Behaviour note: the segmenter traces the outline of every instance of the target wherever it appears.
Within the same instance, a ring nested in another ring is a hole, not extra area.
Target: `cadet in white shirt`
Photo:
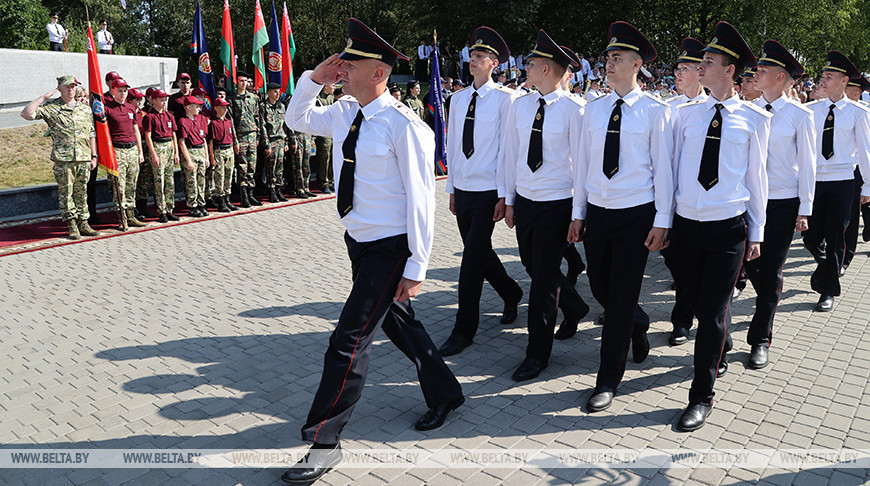
[[[102,20],[100,24],[100,30],[96,34],[96,41],[98,45],[99,52],[105,54],[113,54],[113,49],[114,39],[111,33],[107,29],[107,20]]]
[[[703,426],[712,408],[715,380],[727,370],[726,353],[731,347],[728,325],[730,320],[729,303],[744,258],[751,261],[759,256],[764,229],[768,187],[765,166],[771,114],[738,98],[734,83],[745,67],[755,63],[754,55],[739,33],[729,23],[721,22],[715,28],[715,36],[707,46],[699,70],[700,82],[711,91],[708,100],[680,105],[674,118],[675,144],[676,211],[671,242],[674,253],[680,255],[677,283],[686,286],[691,307],[698,320],[694,358],[694,376],[689,393],[689,405],[678,420],[677,429],[690,432]]]
[[[284,118],[290,129],[335,139],[333,151],[338,213],[346,229],[345,238],[351,262],[353,285],[326,352],[322,377],[302,433],[303,440],[314,442],[311,455],[299,465],[285,472],[281,479],[289,482],[314,481],[341,460],[339,437],[361,395],[365,382],[373,340],[381,326],[389,339],[416,365],[418,376],[429,411],[415,424],[418,431],[440,427],[449,412],[464,403],[461,387],[441,357],[421,323],[415,319],[409,300],[418,294],[428,266],[434,231],[434,133],[408,108],[390,95],[386,86],[396,59],[408,59],[357,19],[351,18],[348,23],[348,42],[344,52],[332,56],[300,78]],[[323,86],[341,81],[346,95],[330,106],[316,106],[316,99]]]
[[[567,321],[579,321],[588,311],[588,307],[559,270],[571,217],[571,199],[573,195],[573,177],[572,144],[576,144],[582,112],[582,105],[559,86],[572,59],[541,29],[527,64],[527,83],[536,86],[538,91],[516,98],[505,125],[508,132],[504,176],[506,195],[506,224],[512,228],[516,225],[518,248],[522,262],[531,278],[528,314],[529,341],[525,359],[513,374],[513,380],[520,381],[535,378],[547,367],[552,348],[558,301]]]
[[[821,295],[815,309],[818,313],[832,310],[835,297],[841,294],[839,275],[845,256],[845,231],[849,223],[853,205],[860,204],[855,199],[854,181],[856,165],[860,166],[862,174],[870,174],[870,110],[848,99],[844,93],[849,80],[860,76],[860,72],[848,58],[838,51],[829,51],[820,84],[827,94],[826,98],[804,105],[814,112],[814,122],[818,136],[817,146],[819,150],[817,158],[816,183],[813,212],[808,222],[809,228],[803,232],[804,243],[816,260],[818,265],[811,278],[811,288]],[[870,201],[870,186],[865,175],[860,199],[862,203]],[[823,241],[825,250],[821,250]]]
[[[593,294],[605,310],[600,355],[600,362],[595,388],[587,403],[587,411],[596,412],[608,408],[624,374],[626,357],[631,344],[634,361],[640,364],[648,355],[650,347],[646,334],[650,325],[649,317],[639,308],[638,301],[649,252],[659,250],[666,240],[673,216],[674,192],[671,158],[673,146],[670,118],[670,105],[640,90],[637,80],[640,66],[657,58],[656,49],[643,34],[628,23],[616,22],[609,27],[606,69],[613,92],[586,105],[577,153],[573,153],[575,171],[572,222],[568,239],[573,242],[580,241],[582,235],[588,263],[587,273]]]
[[[782,272],[795,231],[806,231],[808,216],[812,214],[816,164],[816,134],[811,111],[789,99],[785,94],[793,79],[803,76],[804,68],[782,45],[772,39],[764,43],[755,74],[755,86],[763,93],[754,101],[758,106],[773,114],[768,146],[767,169],[769,191],[763,242],[760,257],[746,263],[747,274],[756,291],[755,311],[749,327],[747,341],[752,346],[747,365],[750,369],[760,369],[768,365],[768,351],[772,338],[773,322],[783,283]]]
[[[857,244],[859,228],[859,219],[862,213],[865,221],[863,236],[864,241],[870,241],[870,210],[870,206],[860,203],[860,196],[863,183],[863,177],[859,168],[857,166],[855,170],[854,189],[854,203],[851,209],[851,213],[849,225],[847,226],[845,238],[846,242],[846,247],[843,264],[840,270],[840,276],[843,275],[853,259],[857,249]],[[845,92],[845,96],[860,106],[870,107],[868,103],[860,100],[860,95],[865,87],[870,86],[870,82],[860,74],[857,78],[851,79],[847,85]]]
[[[455,355],[471,344],[478,328],[480,317],[480,301],[484,277],[504,301],[502,324],[508,324],[517,319],[517,307],[523,294],[522,289],[508,274],[492,247],[492,234],[495,223],[504,218],[505,192],[503,181],[499,184],[497,178],[498,168],[504,164],[504,149],[508,132],[502,124],[507,120],[514,92],[494,83],[491,76],[495,67],[510,56],[508,46],[497,32],[482,25],[473,32],[469,68],[474,80],[469,88],[457,92],[450,98],[447,134],[447,151],[450,168],[448,172],[446,190],[450,195],[450,210],[455,215],[464,246],[458,282],[459,306],[454,327],[450,336],[439,350],[443,356]]]
[[[469,42],[466,42],[464,47],[460,50],[460,78],[462,82],[466,85],[470,83],[471,78],[469,73],[470,51],[469,46]]]
[[[68,32],[62,25],[58,23],[59,15],[57,12],[51,13],[50,22],[46,27],[49,37],[50,46],[49,50],[54,51],[64,51],[64,41],[68,36]]]
[[[600,81],[598,77],[593,77],[589,79],[590,85],[589,90],[586,92],[585,99],[587,102],[592,101],[601,96],[605,95],[600,89]]]

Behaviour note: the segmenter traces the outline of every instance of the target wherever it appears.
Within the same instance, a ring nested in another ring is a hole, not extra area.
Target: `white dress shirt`
[[[98,44],[98,50],[111,50],[113,42],[113,37],[111,33],[104,29],[101,30],[96,33],[96,40]]]
[[[866,102],[870,102],[870,92],[864,91],[861,96],[861,100]]]
[[[653,226],[660,228],[671,228],[674,205],[674,187],[671,161],[673,150],[673,138],[670,117],[671,107],[665,103],[652,97],[637,87],[622,98],[619,146],[618,172],[608,180],[603,170],[605,144],[609,122],[619,96],[614,92],[587,104],[583,118],[578,151],[574,153],[575,169],[574,202],[572,219],[586,220],[587,203],[607,209],[622,209],[634,207],[655,201],[656,213]]]
[[[800,203],[798,214],[809,217],[812,213],[812,205],[814,196],[817,152],[816,143],[817,138],[813,118],[813,112],[805,107],[792,101],[785,96],[781,96],[770,104],[773,115],[769,137],[767,167],[769,193],[768,198],[773,200],[799,197]],[[763,95],[754,101],[762,110],[768,102]]]
[[[709,190],[705,190],[698,180],[699,170],[708,128],[716,111],[714,105],[720,102],[710,95],[707,100],[684,104],[677,107],[677,114],[674,118],[675,143],[674,162],[676,189],[676,213],[687,219],[704,222],[725,220],[747,212],[748,226],[748,241],[753,242],[763,242],[768,190],[766,164],[771,115],[753,104],[741,100],[736,95],[723,101],[721,140],[718,167],[718,183]]]
[[[587,77],[591,75],[592,71],[591,67],[589,63],[585,58],[581,58],[581,64],[582,68],[580,72],[581,72],[582,75]]]
[[[415,113],[386,92],[361,109],[365,118],[361,125],[355,150],[357,158],[354,174],[353,208],[341,221],[353,239],[360,242],[368,242],[406,233],[411,254],[405,266],[403,276],[413,281],[423,281],[427,269],[433,240],[435,199],[434,190],[434,133]],[[341,171],[343,163],[342,145],[361,105],[352,97],[346,95],[331,105],[318,107],[315,103],[322,86],[310,80],[310,70],[301,76],[286,111],[285,122],[290,129],[320,136],[333,138],[333,163],[336,192],[341,191]]]
[[[46,26],[49,36],[49,41],[56,43],[64,43],[64,37],[67,33],[65,29],[58,23],[50,23]]]
[[[814,121],[817,133],[817,160],[816,181],[838,181],[854,179],[854,169],[858,163],[865,182],[860,194],[870,197],[870,186],[867,182],[870,178],[870,110],[844,97],[835,103],[834,116],[834,154],[830,159],[826,159],[821,154],[823,142],[824,123],[832,102],[827,98],[804,105],[814,112]]]
[[[424,60],[428,59],[431,53],[432,49],[432,48],[424,44],[421,44],[418,48],[418,59]]]
[[[459,57],[460,58],[460,62],[466,63],[470,62],[470,51],[469,46],[466,46],[461,49]]]
[[[504,181],[499,185],[497,181],[498,167],[504,165],[505,146],[508,133],[504,128],[515,92],[498,85],[490,79],[477,90],[474,114],[474,152],[468,159],[463,152],[463,136],[465,120],[474,90],[473,86],[458,91],[451,97],[447,131],[447,151],[449,168],[447,177],[446,192],[453,194],[455,189],[478,192],[484,191],[497,190],[499,197],[505,197]]]
[[[572,97],[564,90],[558,89],[543,97],[546,103],[542,132],[543,164],[537,171],[532,172],[528,165],[528,151],[533,122],[539,107],[540,93],[536,91],[516,98],[512,104],[505,128],[508,132],[505,157],[503,178],[505,186],[506,204],[512,206],[517,194],[534,201],[547,201],[568,199],[573,196],[574,167],[572,156],[579,141],[579,133],[583,112],[582,100]]]
[[[669,103],[674,110],[678,106],[685,103],[692,101],[704,101],[709,97],[706,93],[702,91],[697,97],[693,98],[688,98],[685,94],[681,94],[664,100]],[[674,115],[677,113],[674,111]]]
[[[523,57],[522,55],[518,55],[514,57],[514,58],[516,66],[520,71],[525,70],[525,66]]]

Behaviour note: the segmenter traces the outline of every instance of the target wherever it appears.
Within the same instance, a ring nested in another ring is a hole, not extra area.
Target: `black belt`
[[[227,149],[232,147],[234,145],[230,144],[217,144],[217,148],[220,149]]]
[[[136,142],[125,143],[117,142],[113,142],[113,147],[122,149],[131,148],[136,146]]]
[[[154,142],[161,143],[170,142],[172,141],[172,137],[159,137],[155,138],[152,138],[153,143]]]
[[[203,148],[204,144],[192,144],[188,143],[188,147],[191,148],[197,149],[199,148]]]
[[[271,143],[271,141],[284,140],[285,137],[274,137],[269,139]]]

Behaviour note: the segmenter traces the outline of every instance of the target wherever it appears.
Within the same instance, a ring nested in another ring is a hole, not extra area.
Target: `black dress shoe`
[[[292,484],[309,484],[318,479],[342,461],[342,454],[340,444],[336,444],[333,448],[319,448],[315,445],[310,449],[308,454],[294,467],[285,471],[281,477],[281,481]]]
[[[520,290],[518,295],[515,300],[509,302],[507,301],[505,302],[503,310],[502,317],[500,321],[501,324],[511,324],[517,320],[518,314],[518,306],[523,296],[522,290]]]
[[[519,367],[515,371],[512,376],[513,381],[523,381],[535,378],[540,375],[543,370],[547,368],[548,364],[549,363],[540,361],[538,359],[530,357],[526,357]]]
[[[599,318],[595,321],[597,325],[603,326],[606,318],[606,316],[604,312],[598,317]]]
[[[726,374],[728,369],[728,365],[727,358],[723,356],[723,358],[719,365],[717,369],[717,378],[721,378],[722,377]]]
[[[682,327],[676,326],[673,330],[670,335],[668,342],[670,346],[678,346],[684,344],[688,341],[688,329]]]
[[[867,223],[865,218],[865,222],[864,227],[862,233],[862,238],[864,242],[870,242],[870,224]]]
[[[171,221],[180,221],[180,218],[172,212],[167,212],[169,213],[166,213],[167,218]]]
[[[464,396],[459,396],[458,398],[450,402],[434,407],[429,410],[416,422],[415,426],[416,430],[423,431],[434,429],[440,427],[444,422],[448,414],[460,406],[465,402]]]
[[[608,408],[611,404],[615,392],[612,388],[601,386],[603,387],[596,387],[592,395],[587,402],[586,406],[589,413],[592,413],[602,411]]]
[[[707,416],[711,413],[712,406],[699,403],[697,404],[690,404],[682,414],[677,425],[678,430],[685,432],[693,431],[699,429],[705,424]]]
[[[633,358],[635,363],[641,363],[648,357],[650,349],[650,345],[648,340],[647,333],[643,332],[642,334],[638,333],[632,335],[632,350]]]
[[[838,274],[838,275],[841,279],[845,274],[850,262],[844,262],[840,268]]]
[[[161,223],[168,223],[169,221],[169,219],[166,213],[162,213],[158,219],[158,222]]]
[[[748,367],[751,369],[761,369],[768,365],[769,360],[768,357],[768,347],[763,344],[752,345],[750,356],[748,362]]]
[[[822,294],[820,297],[818,302],[814,308],[814,311],[819,312],[830,312],[833,308],[834,300],[833,296],[829,295]]]
[[[588,305],[583,301],[581,301],[582,306],[581,306],[579,314],[572,316],[566,316],[554,336],[555,339],[560,340],[564,340],[573,337],[576,333],[579,322],[589,313],[590,309]]]
[[[473,342],[473,341],[462,336],[451,334],[439,350],[442,357],[455,355],[461,352]]]

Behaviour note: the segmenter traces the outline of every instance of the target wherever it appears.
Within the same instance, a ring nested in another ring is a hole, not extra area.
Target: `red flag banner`
[[[293,38],[293,33],[288,14],[286,2],[283,7],[281,40],[282,44],[282,65],[283,69],[282,74],[282,92],[292,96],[295,91],[295,82],[293,76],[293,65],[292,61],[296,51],[296,47]]]
[[[220,58],[222,62],[224,75],[226,76],[226,87],[230,92],[235,93],[237,70],[231,19],[229,5],[229,0],[224,0],[221,36]]]
[[[88,85],[90,105],[93,113],[99,164],[111,175],[118,176],[118,168],[106,118],[104,101],[102,93],[102,77],[96,52],[94,39],[91,26],[89,24],[88,29],[87,48],[89,80]]]

